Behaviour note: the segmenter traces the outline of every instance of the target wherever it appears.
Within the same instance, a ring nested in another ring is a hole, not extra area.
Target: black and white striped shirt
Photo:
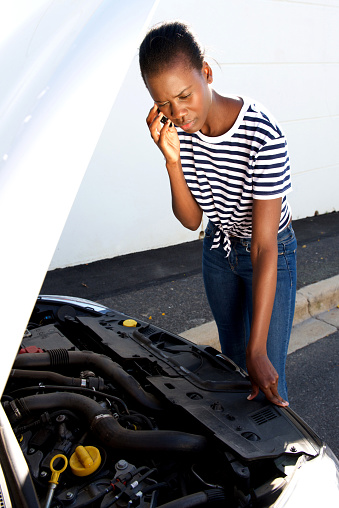
[[[229,236],[250,237],[252,232],[252,211],[253,199],[267,200],[282,197],[282,203],[279,232],[285,228],[291,219],[291,211],[285,195],[292,190],[287,145],[285,137],[272,115],[259,104],[250,99],[242,98],[244,103],[235,123],[226,134],[216,137],[208,137],[199,132],[190,134],[178,128],[180,143],[180,154],[184,176],[193,195],[206,215],[218,228],[219,232],[215,237],[212,249],[220,246],[221,231],[224,233],[224,246],[227,256],[230,250]]]

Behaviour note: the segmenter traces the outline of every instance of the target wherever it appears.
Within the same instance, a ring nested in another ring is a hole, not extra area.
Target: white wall
[[[209,0],[175,0],[167,1],[161,0],[151,23],[180,18],[192,26],[206,48],[206,55],[214,70],[214,87],[220,92],[251,96],[262,102],[276,117],[287,135],[289,143],[294,191],[289,197],[295,219],[339,209],[339,159],[338,155],[339,123],[339,64],[338,60],[339,38],[339,0]],[[200,232],[186,231],[172,215],[168,179],[161,154],[154,145],[146,129],[145,119],[152,102],[139,74],[138,60],[136,55],[94,154],[52,261],[50,268],[64,267],[197,239]]]

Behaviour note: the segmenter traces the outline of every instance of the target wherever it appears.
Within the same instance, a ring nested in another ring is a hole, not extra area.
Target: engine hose
[[[13,369],[11,372],[10,377],[19,380],[25,380],[48,381],[55,384],[63,386],[78,387],[86,387],[100,391],[105,389],[104,380],[99,377],[91,377],[86,379],[70,377],[65,376],[58,373],[53,372],[49,371],[29,371],[22,369]]]
[[[163,408],[158,399],[150,393],[145,392],[137,380],[130,375],[118,364],[112,361],[109,357],[89,351],[68,351],[64,349],[58,350],[50,350],[46,353],[29,353],[18,355],[14,363],[14,369],[48,369],[52,367],[71,366],[81,366],[81,368],[87,368],[98,371],[103,377],[124,390],[138,404],[153,410],[162,410]]]
[[[20,393],[25,396],[25,392],[29,392],[50,391],[54,392],[57,391],[65,391],[85,393],[92,397],[96,397],[113,403],[117,403],[121,404],[127,416],[130,414],[128,409],[124,401],[115,396],[113,396],[104,392],[97,391],[87,388],[83,387],[50,385],[39,385],[35,386],[24,387],[20,388],[11,392],[12,394],[16,394]],[[116,407],[117,413],[121,414],[117,409]],[[18,396],[15,397],[18,398]]]
[[[80,394],[68,393],[50,393],[30,396],[5,403],[5,409],[9,419],[13,423],[37,411],[44,411],[58,408],[69,409],[81,415],[87,422],[89,427],[105,446],[122,451],[130,450],[136,452],[183,452],[198,453],[207,448],[207,441],[204,436],[175,431],[161,430],[144,430],[136,431],[123,428],[108,411],[95,401]]]
[[[212,490],[198,492],[169,502],[162,505],[158,506],[158,508],[189,508],[194,507],[207,506],[215,504],[225,507],[226,498],[223,490],[219,489],[210,489]]]

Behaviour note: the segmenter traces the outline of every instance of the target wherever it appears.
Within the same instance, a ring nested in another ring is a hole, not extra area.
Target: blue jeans
[[[252,267],[250,255],[251,238],[243,238],[231,237],[231,251],[229,257],[225,257],[225,252],[222,245],[223,235],[221,235],[221,242],[219,248],[210,250],[217,227],[210,221],[207,226],[205,233],[203,252],[203,275],[206,293],[212,312],[218,328],[221,351],[246,371],[246,348],[249,337],[252,314]],[[267,350],[268,356],[279,376],[278,389],[281,396],[287,401],[287,389],[285,375],[285,366],[295,307],[296,289],[296,255],[297,245],[295,235],[291,224],[277,235],[278,248],[277,283],[275,299],[271,318],[267,342]]]

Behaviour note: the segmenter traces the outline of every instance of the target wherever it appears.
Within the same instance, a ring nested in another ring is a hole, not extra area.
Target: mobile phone
[[[163,116],[160,120],[161,123],[165,124],[168,120],[169,119],[165,116]],[[160,110],[158,108],[157,112],[158,110],[158,114],[160,114]]]

